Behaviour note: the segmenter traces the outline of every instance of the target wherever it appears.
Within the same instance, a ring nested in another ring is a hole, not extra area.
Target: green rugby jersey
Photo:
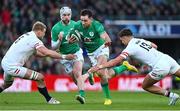
[[[68,25],[64,25],[61,21],[57,22],[53,27],[51,31],[51,39],[55,42],[57,41],[59,37],[58,36],[60,32],[63,32],[64,33],[63,36],[60,47],[59,48],[60,53],[65,54],[72,54],[78,51],[80,48],[78,43],[75,43],[69,44],[67,40],[67,36],[72,28],[73,28],[76,23],[75,21],[71,20],[69,24]]]
[[[83,41],[83,44],[84,46],[88,52],[88,53],[92,53],[93,52],[103,44],[104,44],[105,40],[100,37],[101,34],[105,33],[105,31],[103,25],[99,22],[95,20],[92,20],[91,26],[87,28],[84,28],[81,21],[78,21],[74,27],[74,30],[78,30],[80,32],[82,41]]]

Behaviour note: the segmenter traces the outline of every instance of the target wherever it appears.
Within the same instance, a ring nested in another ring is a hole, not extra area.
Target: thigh
[[[146,75],[145,79],[143,81],[142,87],[145,88],[145,87],[149,87],[153,85],[159,81],[160,80],[157,80],[153,79],[150,75]]]
[[[102,46],[92,53],[89,53],[88,55],[92,64],[92,66],[96,66],[95,65],[103,63],[107,61],[108,58],[109,60],[109,48],[108,47],[104,47],[104,45],[102,45]]]
[[[74,55],[75,55],[78,57],[74,60],[72,61],[80,61],[84,62],[83,52],[81,48],[80,50],[75,53]]]
[[[166,61],[167,59],[170,66],[170,70],[169,72],[170,74],[174,74],[180,69],[180,65],[171,57],[167,55],[167,57]]]
[[[108,47],[104,47],[104,46],[100,49],[99,50],[96,55],[97,59],[99,56],[105,56],[107,60],[109,57],[109,48]]]
[[[9,75],[13,77],[17,77],[24,78],[25,75],[27,71],[27,68],[20,66],[9,66],[7,70],[5,72]]]
[[[77,61],[75,62],[74,62],[73,66],[73,70],[75,70],[79,72],[82,72],[83,62],[81,61]]]
[[[60,61],[62,65],[63,65],[66,72],[67,74],[68,72],[68,74],[72,72],[73,68],[73,61],[71,60],[62,60]]]
[[[163,58],[157,62],[157,64],[153,67],[151,72],[149,74],[151,77],[152,78],[156,80],[160,80],[169,74],[170,72],[171,65],[169,63],[166,57],[164,58]],[[167,62],[164,62],[165,61]]]

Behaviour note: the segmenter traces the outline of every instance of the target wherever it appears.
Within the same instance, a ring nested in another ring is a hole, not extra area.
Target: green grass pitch
[[[46,103],[44,99],[38,92],[26,93],[1,93],[0,96],[0,110],[51,110],[110,110],[160,110],[178,110],[180,111],[180,101],[177,101],[177,104],[174,106],[168,106],[168,98],[151,94],[150,93],[142,92],[121,92],[113,91],[111,92],[113,104],[109,106],[104,106],[103,103],[104,101],[102,92],[98,91],[99,92],[86,92],[86,104],[83,105],[78,102],[75,100],[75,96],[78,92],[69,92],[65,93],[59,92],[50,92],[52,96],[61,101],[61,104],[57,105],[50,105]],[[180,91],[176,90],[177,93],[180,94]]]

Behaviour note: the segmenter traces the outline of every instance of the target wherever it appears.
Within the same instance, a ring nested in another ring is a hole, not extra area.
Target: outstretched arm
[[[104,68],[112,67],[122,62],[124,58],[120,55],[119,56],[114,59],[113,59],[108,62],[107,63],[95,66],[89,69],[88,72],[92,73]]]
[[[76,56],[72,54],[64,55],[62,55],[58,53],[55,51],[49,49],[44,46],[42,46],[36,49],[38,54],[41,56],[47,56],[57,59],[66,59],[70,60],[75,59]]]

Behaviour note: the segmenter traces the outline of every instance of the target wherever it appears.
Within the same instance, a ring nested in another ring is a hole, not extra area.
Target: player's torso
[[[133,52],[132,56],[137,59],[144,63],[145,63],[151,66],[154,66],[159,59],[160,59],[163,54],[163,53],[160,52],[156,49],[151,46],[148,41],[146,41],[142,39],[137,39],[133,38],[128,45],[130,48],[131,46],[131,50],[135,50],[131,52]]]
[[[81,38],[85,47],[88,51],[88,52],[92,52],[96,50],[98,48],[103,44],[104,44],[104,40],[101,38],[100,37],[100,36],[96,28],[96,24],[97,25],[95,21],[96,20],[93,20],[91,26],[87,28],[84,28],[82,25],[81,21],[78,21],[78,27],[76,27],[80,33],[81,34]]]
[[[55,28],[58,28],[56,29],[59,34],[60,32],[63,33],[63,36],[60,47],[59,46],[59,50],[62,54],[66,54],[73,53],[77,52],[80,48],[78,44],[79,43],[75,43],[69,44],[67,40],[68,35],[70,31],[74,26],[76,22],[72,20],[71,20],[69,24],[68,25],[64,25],[62,22],[58,22],[58,26],[57,24]]]
[[[18,65],[24,65],[25,63],[34,52],[35,50],[34,46],[30,43],[34,43],[31,41],[35,41],[32,39],[36,39],[35,36],[36,38],[35,34],[31,33],[33,32],[28,32],[28,33],[21,35],[11,46],[7,52],[3,59],[7,62],[9,63],[7,64]]]

